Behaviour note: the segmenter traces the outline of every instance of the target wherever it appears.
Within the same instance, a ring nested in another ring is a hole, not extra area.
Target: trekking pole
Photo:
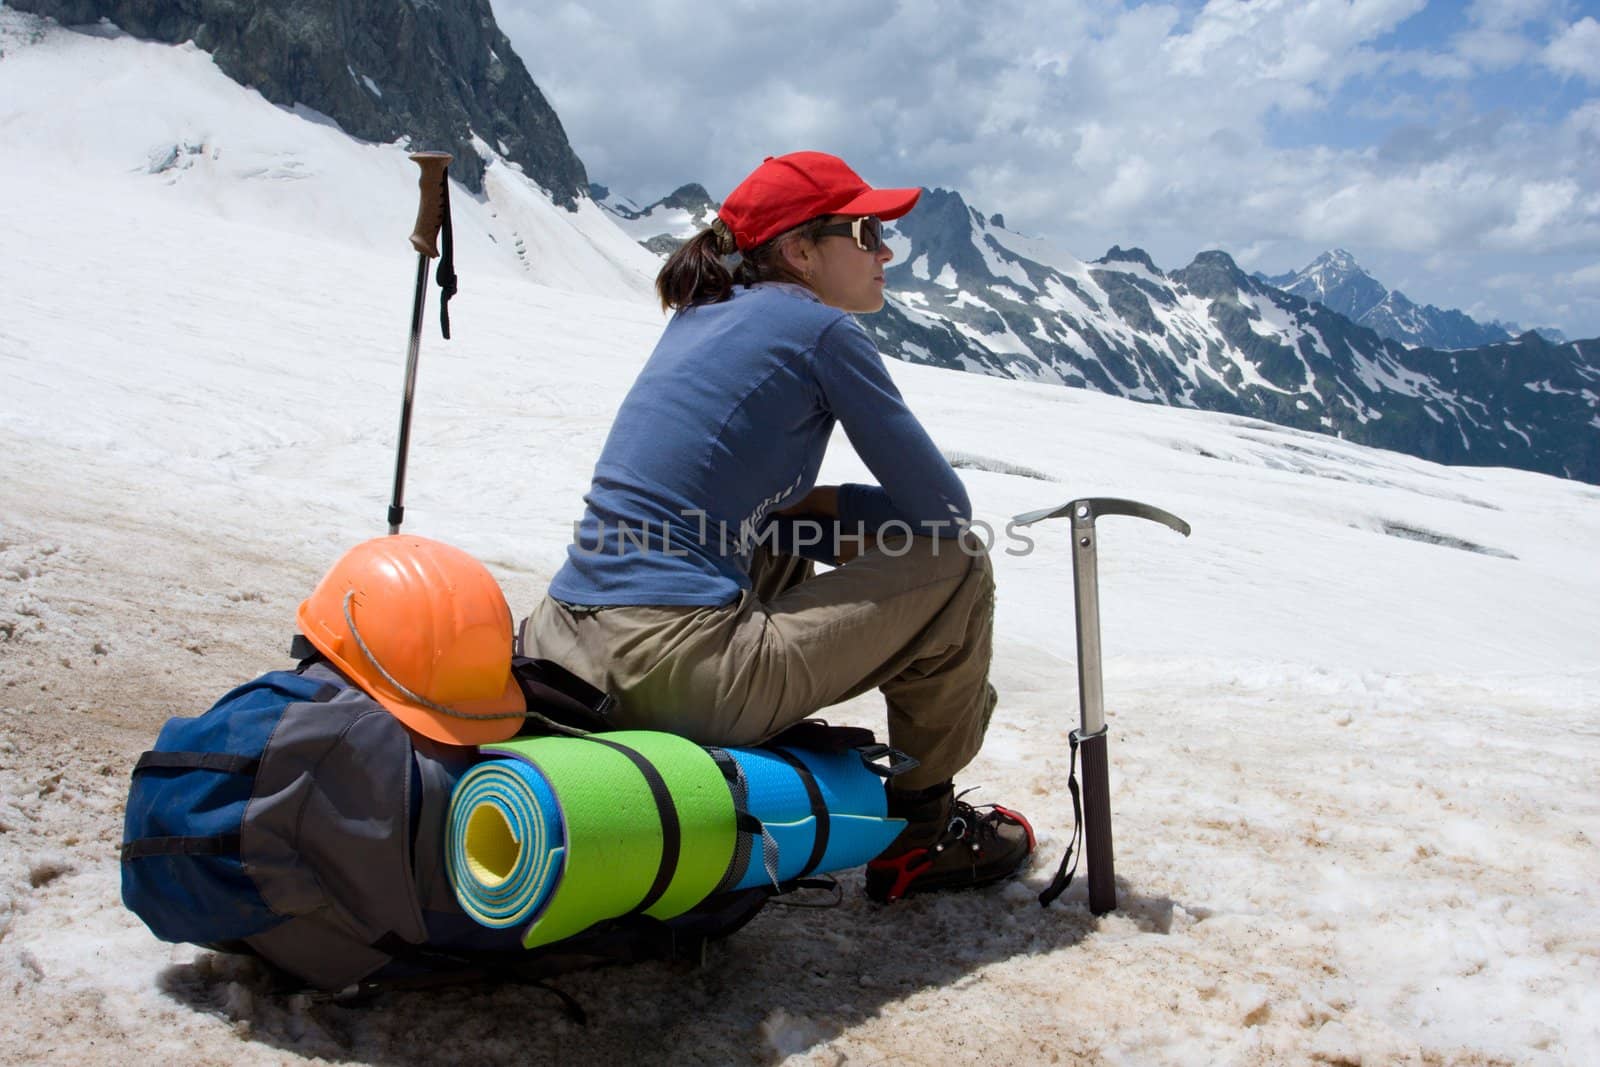
[[[1129,500],[1109,498],[1081,498],[1055,508],[1017,515],[1013,521],[1018,527],[1061,516],[1071,517],[1072,530],[1080,711],[1080,728],[1069,735],[1074,765],[1080,748],[1082,752],[1083,790],[1081,810],[1074,766],[1069,768],[1069,787],[1074,805],[1075,828],[1072,841],[1050,886],[1040,893],[1040,904],[1046,907],[1069,886],[1077,865],[1068,866],[1082,826],[1088,860],[1089,903],[1092,914],[1099,915],[1116,909],[1106,724],[1104,719],[1095,520],[1101,515],[1125,515],[1159,522],[1187,537],[1192,530],[1188,523],[1159,508]]]
[[[440,256],[436,241],[442,226],[445,234],[445,256],[440,265],[438,281],[443,291],[441,310],[443,337],[449,339],[448,302],[456,288],[449,207],[447,170],[453,156],[440,152],[417,152],[408,157],[421,168],[419,209],[410,242],[418,254],[418,260],[392,498],[387,513],[390,535],[398,534],[404,513],[403,500],[409,444],[410,428],[425,301],[429,260]]]

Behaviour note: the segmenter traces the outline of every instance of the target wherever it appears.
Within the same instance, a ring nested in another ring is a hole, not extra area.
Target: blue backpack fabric
[[[208,944],[238,941],[265,932],[289,918],[271,910],[240,857],[241,830],[262,756],[288,705],[303,702],[324,703],[338,692],[337,685],[278,670],[229,691],[203,717],[171,719],[161,730],[154,749],[142,755],[135,768],[125,814],[122,889],[123,903],[142,918],[156,936],[166,941]]]
[[[231,691],[200,717],[171,719],[135,767],[127,803],[122,854],[122,900],[162,939],[251,952],[316,988],[339,989],[363,979],[430,941],[428,910],[454,908],[453,899],[419,874],[435,864],[437,830],[449,792],[467,762],[412,736],[399,721],[325,663],[312,663],[298,672],[273,671]]]
[[[121,870],[123,902],[161,939],[256,955],[281,972],[287,987],[374,990],[453,974],[470,979],[525,981],[597,965],[654,959],[698,960],[709,940],[726,936],[750,920],[771,896],[770,889],[719,894],[677,920],[610,923],[534,953],[522,949],[518,930],[495,931],[477,925],[462,911],[448,882],[444,860],[445,815],[454,785],[477,758],[474,751],[442,745],[416,735],[326,663],[313,661],[296,672],[272,671],[229,692],[200,717],[170,719],[134,769],[126,810]],[[518,676],[533,705],[564,719],[594,702],[553,666],[521,664]]]

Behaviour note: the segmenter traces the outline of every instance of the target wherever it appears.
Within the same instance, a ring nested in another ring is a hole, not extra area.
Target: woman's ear
[[[809,278],[815,268],[816,249],[814,243],[802,236],[795,236],[781,244],[779,250],[785,262],[794,273],[802,277]]]

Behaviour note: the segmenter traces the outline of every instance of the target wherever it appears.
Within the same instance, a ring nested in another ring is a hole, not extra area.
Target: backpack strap
[[[760,819],[748,810],[748,785],[741,766],[726,749],[715,746],[706,746],[706,751],[710,754],[727,781],[734,796],[736,829],[739,833],[760,839],[762,852],[762,865],[775,892],[777,888],[780,851],[777,842]],[[741,837],[736,847],[734,856],[717,893],[729,891],[743,876],[751,859],[750,850]]]
[[[612,728],[608,720],[615,706],[615,698],[553,661],[517,656],[512,659],[512,671],[531,710],[539,710],[562,725],[580,728],[587,731],[601,731]],[[530,717],[524,733],[541,733],[536,720]]]
[[[195,769],[242,775],[253,775],[259,767],[259,758],[228,753],[180,751],[172,752],[151,750],[142,754],[131,772],[135,775],[151,769]]]
[[[260,766],[260,757],[234,753],[207,751],[170,751],[150,750],[141,754],[132,771],[134,779],[151,771],[162,770],[192,771],[197,770],[248,777],[256,774]],[[143,837],[123,843],[120,850],[121,862],[126,863],[146,857],[179,855],[218,856],[239,854],[241,834],[235,832],[215,835]],[[307,698],[310,702],[324,702],[337,695],[340,687],[322,682]]]
[[[122,845],[120,851],[120,860],[124,863],[147,857],[177,855],[237,855],[240,847],[240,835],[235,833],[205,836],[176,836],[140,838]]]
[[[821,719],[808,718],[797,722],[763,743],[762,747],[791,746],[804,749],[836,754],[860,747],[874,744],[876,739],[871,730],[863,727],[838,726]]]
[[[237,855],[240,844],[240,833],[214,835],[145,837],[122,843],[120,850],[120,859],[123,864],[146,857],[180,855]],[[246,776],[254,775],[259,765],[259,758],[227,753],[182,751],[168,752],[151,750],[142,754],[131,773],[136,777],[147,771],[160,769],[199,770]]]

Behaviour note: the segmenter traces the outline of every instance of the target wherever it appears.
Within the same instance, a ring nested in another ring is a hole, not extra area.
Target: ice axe
[[[403,502],[411,419],[426,293],[429,260],[441,256],[436,240],[443,229],[444,251],[436,278],[441,290],[441,325],[443,337],[449,339],[448,303],[458,287],[453,262],[453,234],[450,214],[447,170],[453,156],[442,152],[417,152],[408,157],[422,169],[419,181],[420,196],[417,216],[410,242],[418,254],[418,258],[392,499],[387,514],[390,535],[398,534],[404,513]]]
[[[1068,782],[1074,805],[1075,832],[1052,882],[1039,896],[1041,906],[1047,906],[1069,886],[1077,866],[1072,860],[1080,829],[1084,830],[1088,867],[1089,903],[1092,914],[1099,915],[1116,909],[1107,748],[1107,729],[1104,717],[1095,520],[1103,515],[1124,515],[1156,521],[1187,537],[1191,531],[1189,523],[1157,507],[1129,500],[1110,498],[1081,498],[1058,507],[1016,515],[1013,526],[1025,526],[1048,519],[1070,516],[1072,527],[1080,713],[1080,728],[1070,734],[1072,758]],[[1082,752],[1083,786],[1081,809],[1075,768],[1080,747]]]

